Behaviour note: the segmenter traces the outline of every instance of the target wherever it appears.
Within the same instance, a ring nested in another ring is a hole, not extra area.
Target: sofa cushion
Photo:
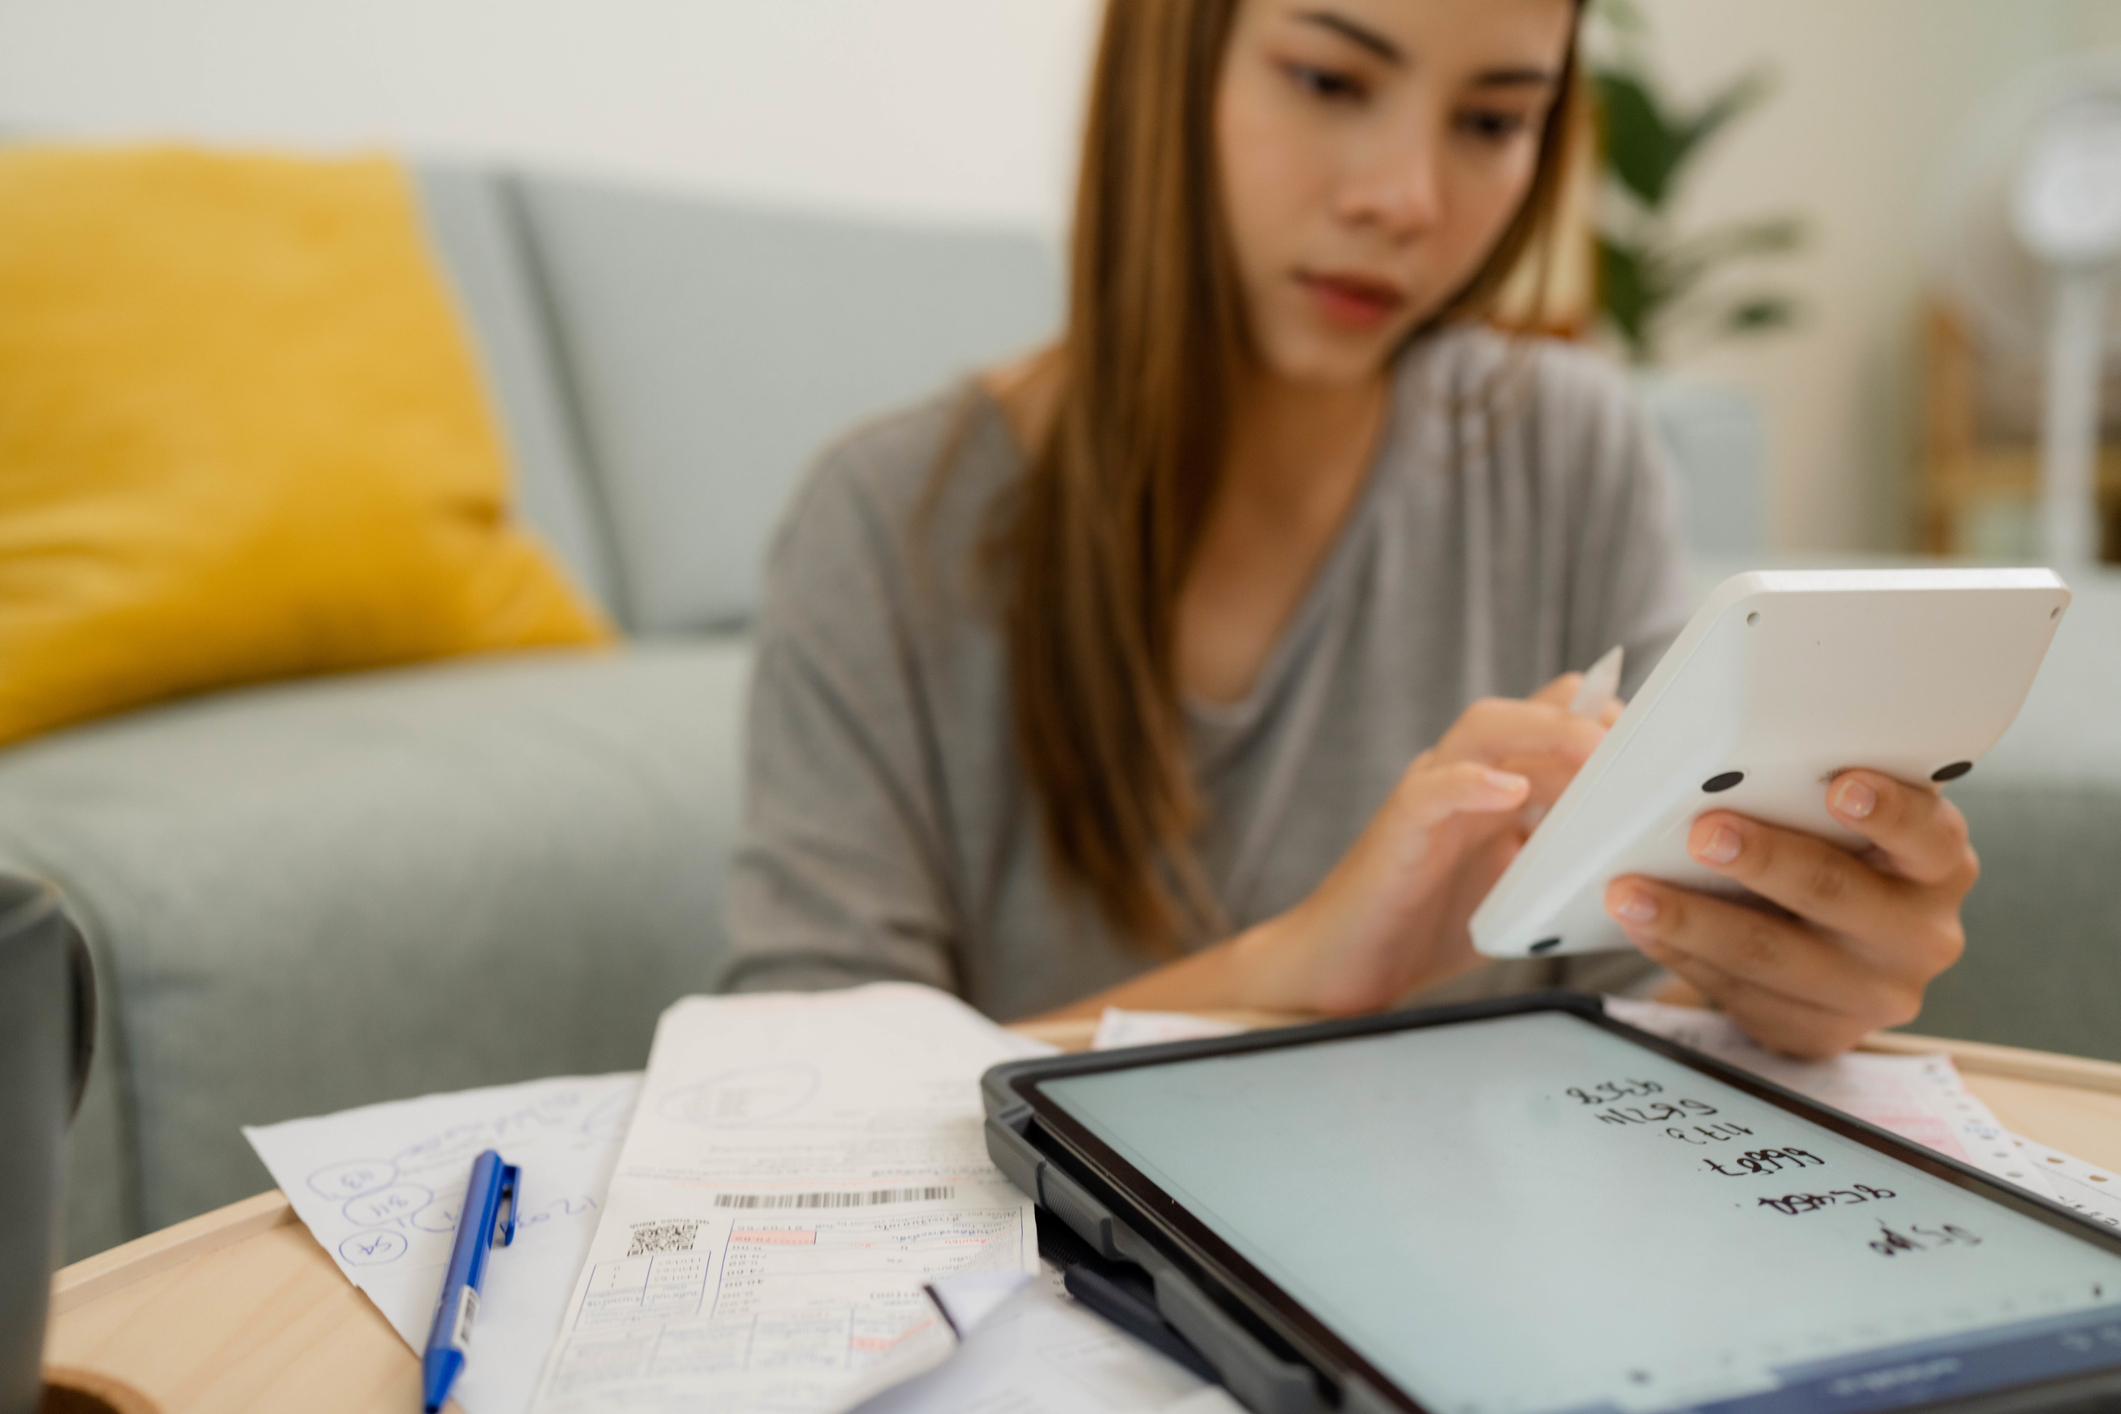
[[[1984,873],[1962,908],[1968,948],[1959,963],[1932,984],[1913,1031],[2121,1061],[2121,835],[2121,785],[2090,779],[1978,776],[1949,790],[1967,817]]]
[[[622,618],[638,631],[694,629],[743,621],[751,614],[767,536],[799,474],[828,440],[859,419],[926,393],[988,361],[1027,349],[1057,328],[1058,285],[1052,256],[1028,236],[909,229],[775,213],[582,180],[521,177],[521,210],[551,303],[590,455],[618,546],[623,588]]]
[[[560,557],[581,587],[614,617],[620,617],[607,533],[580,455],[539,290],[525,253],[508,178],[494,170],[424,161],[414,172],[425,227],[463,313],[510,452],[518,514]]]
[[[0,151],[0,586],[0,742],[169,697],[241,683],[489,651],[597,641],[605,629],[510,518],[506,468],[464,335],[425,247],[404,172],[387,158],[320,161],[182,150],[23,147]]]
[[[2073,576],[2073,599],[2028,698],[2012,727],[1968,777],[1947,789],[1967,817],[1983,874],[1963,908],[1969,947],[1959,964],[1933,984],[1916,1031],[2121,1060],[2121,705],[2121,574],[2094,572]]]
[[[721,945],[718,898],[736,815],[746,644],[693,638],[604,653],[551,653],[455,663],[229,693],[56,734],[0,756],[0,863],[55,880],[91,937],[109,1022],[75,1141],[68,1244],[76,1257],[271,1186],[237,1127],[415,1094],[642,1065],[657,1012],[674,997],[706,985]]]

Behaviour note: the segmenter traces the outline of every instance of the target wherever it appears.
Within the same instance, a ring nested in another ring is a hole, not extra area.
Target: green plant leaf
[[[1743,73],[1689,119],[1666,111],[1646,76],[1625,67],[1607,66],[1596,69],[1592,76],[1606,149],[1606,163],[1616,180],[1652,212],[1661,210],[1672,194],[1679,174],[1705,142],[1770,95],[1774,86],[1771,71],[1760,66]]]
[[[1700,263],[1683,263],[1667,259],[1659,261],[1656,293],[1659,309],[1685,299],[1710,272],[1710,266]]]
[[[1596,0],[1592,7],[1595,19],[1609,26],[1617,34],[1633,37],[1643,37],[1649,33],[1648,19],[1634,0]]]
[[[1684,123],[1676,137],[1675,167],[1683,165],[1691,154],[1727,125],[1764,101],[1773,90],[1774,83],[1771,71],[1763,65],[1744,72],[1707,103],[1691,120]]]
[[[1587,71],[1597,100],[1604,163],[1610,182],[1597,245],[1598,299],[1603,316],[1635,363],[1650,363],[1657,357],[1660,331],[1679,323],[1712,322],[1725,333],[1747,333],[1787,326],[1800,314],[1796,303],[1783,295],[1765,294],[1734,302],[1703,285],[1720,266],[1732,260],[1787,252],[1804,243],[1805,223],[1791,216],[1734,222],[1688,238],[1678,239],[1669,209],[1684,173],[1718,134],[1766,100],[1775,88],[1772,70],[1760,64],[1738,74],[1695,111],[1671,107],[1660,94],[1647,44],[1651,29],[1642,0],[1591,0],[1590,18],[1602,26],[1603,54]]]
[[[1689,243],[1712,244],[1714,258],[1720,259],[1748,255],[1783,253],[1800,247],[1805,239],[1805,225],[1801,217],[1787,216],[1758,219],[1716,229]]]
[[[1664,205],[1677,162],[1679,137],[1645,82],[1633,73],[1605,68],[1594,75],[1607,166],[1617,180],[1647,208],[1655,212]]]
[[[1797,312],[1795,303],[1782,295],[1763,295],[1744,300],[1730,308],[1724,316],[1723,325],[1728,331],[1738,334],[1752,333],[1788,327],[1795,323]]]
[[[1663,301],[1655,277],[1655,268],[1645,252],[1600,235],[1597,244],[1600,306],[1636,363],[1647,363],[1653,356],[1652,321]]]
[[[1777,217],[1721,226],[1674,244],[1665,256],[1673,271],[1698,276],[1712,266],[1733,258],[1783,253],[1801,246],[1805,236],[1805,223],[1798,217]]]

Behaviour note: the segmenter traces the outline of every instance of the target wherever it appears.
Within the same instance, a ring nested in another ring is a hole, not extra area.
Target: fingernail
[[[1699,856],[1703,861],[1714,864],[1726,864],[1736,859],[1741,849],[1740,835],[1730,826],[1718,826],[1702,849]]]
[[[1852,819],[1866,819],[1876,806],[1876,795],[1873,789],[1857,779],[1845,779],[1835,787],[1833,807],[1837,813]]]
[[[1523,781],[1522,777],[1511,773],[1494,770],[1486,770],[1487,784],[1493,789],[1502,793],[1514,792]]]
[[[1656,900],[1646,892],[1631,890],[1624,893],[1618,901],[1614,911],[1619,918],[1632,923],[1648,923],[1656,918],[1658,911]]]

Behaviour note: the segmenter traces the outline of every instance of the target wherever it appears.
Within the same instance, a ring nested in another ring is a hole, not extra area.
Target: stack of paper
[[[527,1408],[572,1283],[589,1247],[641,1078],[635,1073],[587,1079],[563,1078],[372,1106],[330,1117],[248,1128],[244,1132],[315,1238],[417,1353],[425,1347],[473,1158],[490,1146],[524,1169],[514,1244],[493,1251],[477,1327],[477,1352],[456,1387],[454,1399],[473,1414],[519,1414]]]
[[[570,1298],[534,1407],[549,1412],[661,1408],[839,1410],[944,1360],[956,1341],[923,1289],[933,1279],[973,1270],[1038,1271],[1034,1205],[1002,1176],[986,1155],[977,1078],[986,1067],[1025,1053],[1023,1044],[954,999],[925,988],[881,984],[837,993],[683,1000],[661,1017],[637,1114],[628,1132],[591,1250]]]

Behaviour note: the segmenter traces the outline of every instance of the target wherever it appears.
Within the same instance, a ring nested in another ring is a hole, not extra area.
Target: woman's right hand
[[[1621,708],[1614,702],[1598,720],[1567,711],[1582,676],[1569,673],[1527,700],[1487,699],[1471,705],[1434,748],[1417,757],[1338,865],[1301,904],[1231,940],[1244,1006],[1261,1010],[1349,1014],[1380,1009],[1419,987],[1437,984],[1475,965],[1467,921],[1526,838],[1525,805],[1550,806],[1598,744]]]

